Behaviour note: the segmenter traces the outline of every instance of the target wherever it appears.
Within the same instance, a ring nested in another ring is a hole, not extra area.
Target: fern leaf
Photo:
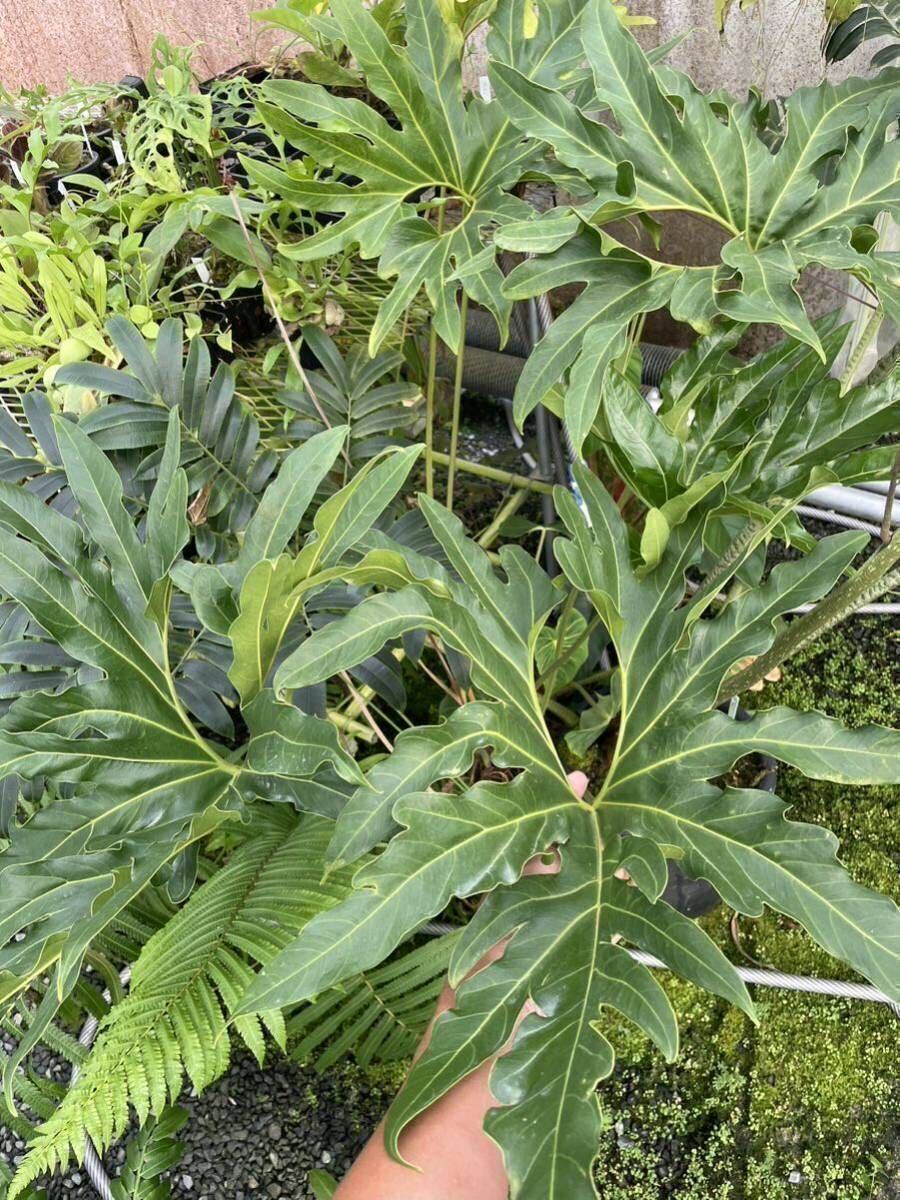
[[[374,1061],[394,1061],[412,1054],[435,1007],[458,936],[454,934],[429,942],[347,982],[300,1009],[288,1022],[288,1036],[300,1039],[293,1051],[294,1058],[304,1060],[315,1054],[314,1066],[323,1072],[350,1051],[364,1068]]]
[[[123,1134],[134,1110],[142,1122],[178,1097],[186,1075],[199,1091],[226,1071],[229,1061],[231,1008],[253,979],[253,964],[264,964],[285,946],[313,915],[333,906],[348,894],[351,871],[335,871],[322,881],[324,857],[332,827],[328,821],[310,816],[299,819],[280,810],[268,815],[260,833],[246,842],[235,854],[145,946],[134,967],[130,994],[105,1018],[96,1046],[77,1080],[58,1107],[39,1128],[10,1192],[10,1200],[23,1195],[25,1188],[41,1174],[82,1155],[85,1135],[101,1150]],[[258,1058],[263,1055],[263,1024],[284,1040],[280,1014],[243,1018],[234,1027]]]
[[[174,1106],[168,1108],[130,1142],[121,1176],[112,1185],[112,1200],[167,1200],[171,1195],[171,1184],[160,1177],[178,1162],[185,1148],[176,1136],[187,1120],[188,1114],[185,1109]]]

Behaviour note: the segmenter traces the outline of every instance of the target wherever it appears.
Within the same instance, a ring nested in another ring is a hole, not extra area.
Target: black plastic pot
[[[108,174],[97,150],[92,150],[89,158],[85,159],[75,171],[50,175],[40,181],[40,187],[44,189],[48,205],[55,207],[59,205],[68,193],[84,196],[92,196],[94,191],[77,181],[79,176],[89,176],[102,180]]]
[[[704,879],[694,879],[687,875],[676,861],[668,860],[668,883],[662,895],[663,900],[684,915],[692,919],[702,917],[713,911],[723,901],[714,886]],[[766,755],[755,756],[762,776],[756,785],[758,789],[774,793],[777,787],[778,773],[776,760]],[[752,714],[743,709],[738,709],[735,720],[743,722],[751,719]]]

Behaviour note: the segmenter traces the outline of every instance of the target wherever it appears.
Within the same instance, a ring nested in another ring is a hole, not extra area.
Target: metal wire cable
[[[809,505],[796,505],[795,512],[799,515],[851,529],[862,530],[874,536],[880,536],[881,531],[879,526],[856,517],[846,514],[819,508]]]
[[[83,1160],[83,1165],[92,1185],[102,1200],[114,1200],[111,1181],[91,1140],[86,1137]],[[99,1018],[91,1013],[87,1018],[82,1027],[78,1037],[79,1044],[86,1048],[90,1048],[96,1037],[99,1025]],[[127,986],[131,977],[131,967],[127,966],[121,971],[119,977],[123,987]],[[80,1074],[79,1066],[75,1063],[70,1076],[70,1087],[74,1085]],[[102,993],[107,1003],[111,1003],[111,995],[108,989]]]
[[[900,1017],[900,1006],[873,985],[845,981],[802,976],[765,968],[734,967],[743,982],[771,988],[887,1004]],[[642,951],[629,949],[628,953],[635,960],[652,969],[671,969],[662,960]],[[457,931],[457,927],[445,922],[431,921],[422,925],[422,931],[430,936],[440,936]]]

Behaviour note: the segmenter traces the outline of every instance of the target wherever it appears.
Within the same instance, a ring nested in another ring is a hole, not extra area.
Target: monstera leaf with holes
[[[178,687],[172,650],[173,577],[193,587],[194,611],[212,632],[233,622],[251,625],[252,598],[293,537],[317,489],[340,455],[346,429],[327,430],[288,455],[246,528],[236,560],[192,574],[180,557],[188,539],[188,482],[180,463],[181,414],[173,407],[141,538],[123,503],[122,480],[108,459],[76,424],[58,417],[53,424],[63,469],[77,509],[78,523],[56,512],[23,488],[0,483],[0,558],[4,591],[68,658],[71,672],[65,685],[19,696],[0,723],[0,777],[53,783],[25,820],[12,826],[0,857],[0,1001],[4,1006],[37,978],[53,975],[35,1020],[7,1065],[6,1084],[76,983],[84,955],[94,938],[165,868],[171,872],[170,888],[183,897],[190,891],[196,861],[188,849],[225,821],[243,819],[255,801],[272,800],[332,815],[350,786],[364,786],[364,777],[332,723],[275,701],[260,672],[265,638],[234,632],[230,668],[239,684],[248,739],[215,740],[190,718]],[[320,509],[295,573],[308,593],[323,586],[391,501],[409,473],[418,448],[376,459]]]
[[[304,167],[281,170],[260,161],[244,160],[251,180],[307,212],[341,214],[340,220],[280,250],[302,262],[327,256],[355,244],[364,258],[379,257],[379,273],[397,280],[372,327],[369,346],[373,352],[422,288],[434,309],[436,331],[450,347],[460,343],[459,289],[492,311],[503,330],[511,308],[500,292],[501,276],[489,238],[490,232],[528,215],[527,205],[509,193],[526,171],[540,162],[539,144],[521,136],[502,106],[465,93],[462,78],[463,37],[459,27],[426,0],[410,0],[406,5],[406,46],[395,46],[360,0],[334,0],[330,7],[336,26],[372,93],[391,111],[391,120],[359,100],[337,96],[314,84],[275,80],[263,84],[260,111],[269,126],[333,174],[312,179]],[[544,84],[562,83],[575,73],[582,57],[577,22],[585,0],[499,0],[489,43],[497,55],[510,56],[524,77]],[[425,217],[439,207],[444,213],[436,222]]]
[[[816,487],[829,483],[848,484],[890,478],[897,448],[877,443],[899,426],[900,401],[895,373],[876,384],[863,384],[844,393],[814,350],[790,338],[746,364],[727,353],[740,336],[739,326],[700,340],[668,372],[661,385],[662,403],[655,414],[637,389],[612,367],[604,382],[604,403],[594,429],[618,475],[647,506],[644,558],[658,558],[672,529],[700,505],[723,516],[738,515],[768,522],[773,512],[780,514],[782,536],[802,537],[802,531],[788,520],[791,507]],[[846,336],[846,326],[820,334],[830,362]]]
[[[578,470],[586,517],[566,491],[556,497],[570,536],[555,543],[567,583],[590,601],[610,631],[618,663],[620,714],[611,729],[605,773],[582,800],[571,790],[544,715],[533,667],[535,643],[562,592],[520,548],[503,548],[498,572],[453,516],[424,496],[419,501],[448,566],[409,554],[402,579],[305,641],[275,672],[276,692],[326,679],[378,645],[417,628],[428,630],[470,661],[472,684],[485,698],[463,706],[442,725],[405,732],[339,816],[329,854],[337,866],[387,843],[359,868],[351,897],[314,919],[263,969],[235,1011],[247,1014],[304,1000],[387,958],[405,937],[456,897],[488,893],[455,949],[449,976],[459,988],[455,1010],[441,1017],[387,1120],[387,1145],[400,1154],[402,1130],[416,1115],[512,1040],[512,1049],[493,1067],[490,1086],[501,1107],[490,1110],[485,1127],[502,1149],[513,1198],[577,1200],[595,1195],[590,1170],[601,1122],[593,1088],[612,1068],[613,1052],[602,1031],[603,1007],[615,1007],[645,1030],[668,1058],[677,1053],[677,1026],[666,994],[647,969],[628,954],[628,945],[656,954],[673,970],[752,1012],[754,1008],[735,970],[701,929],[661,901],[668,856],[678,856],[691,876],[708,878],[737,911],[758,915],[766,904],[798,921],[828,949],[897,997],[900,918],[895,905],[852,883],[837,861],[835,839],[823,829],[786,820],[785,805],[769,793],[715,783],[748,752],[768,753],[817,777],[862,784],[896,779],[900,733],[876,727],[853,731],[819,715],[774,708],[739,724],[715,709],[722,681],[739,661],[768,647],[779,613],[824,595],[848,567],[866,536],[850,532],[826,539],[806,558],[776,567],[764,585],[745,589],[713,618],[706,595],[687,603],[685,572],[699,554],[701,530],[696,519],[676,530],[656,568],[635,568],[627,530],[611,498],[589,472]],[[480,782],[458,793],[428,790],[433,783],[465,773],[478,746],[509,774],[506,782]],[[557,846],[561,860],[559,875],[522,875],[525,863]],[[503,957],[471,975],[487,950],[508,937]],[[538,1010],[517,1024],[527,1000]],[[617,876],[625,867],[634,887]]]
[[[597,412],[604,370],[621,346],[626,323],[632,316],[668,305],[674,317],[705,333],[722,318],[775,324],[824,356],[824,350],[795,287],[802,269],[813,263],[847,272],[865,282],[890,314],[897,315],[900,298],[895,257],[877,252],[874,218],[882,211],[896,212],[900,197],[900,145],[888,135],[897,118],[898,73],[887,70],[874,77],[802,89],[785,101],[782,121],[771,129],[768,104],[753,94],[741,102],[721,93],[702,94],[685,75],[667,67],[653,67],[629,32],[622,27],[609,0],[592,0],[585,6],[581,28],[584,51],[593,70],[595,95],[585,112],[566,97],[566,87],[530,79],[512,60],[493,62],[490,74],[505,112],[530,137],[541,139],[567,169],[578,172],[594,194],[579,207],[553,210],[523,225],[498,230],[497,242],[511,248],[555,254],[516,269],[505,290],[512,300],[576,281],[589,285],[539,345],[518,388],[519,417],[537,404],[549,385],[571,370],[565,417],[579,446]],[[621,217],[639,217],[652,226],[660,213],[682,213],[714,224],[725,239],[716,266],[675,267],[624,248],[601,228]],[[616,127],[587,113],[599,106],[608,111]]]

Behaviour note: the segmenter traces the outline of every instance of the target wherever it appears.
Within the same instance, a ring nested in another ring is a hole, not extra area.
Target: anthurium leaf
[[[79,674],[58,691],[37,690],[14,701],[0,724],[0,773],[29,781],[50,778],[54,787],[0,850],[0,891],[11,900],[0,909],[0,994],[4,1001],[22,991],[37,974],[52,976],[40,1019],[45,1024],[73,988],[87,947],[167,865],[224,821],[246,815],[249,801],[273,800],[335,816],[353,789],[367,788],[366,779],[333,724],[279,703],[263,688],[273,647],[263,603],[235,608],[233,583],[243,572],[234,562],[217,566],[170,561],[184,546],[186,493],[179,458],[180,411],[173,405],[142,542],[124,505],[120,475],[80,428],[61,421],[57,436],[87,533],[52,509],[0,494],[0,555],[5,590]],[[312,492],[338,454],[342,430],[308,441],[264,495],[248,530],[246,558],[263,556],[245,576],[241,599],[252,595],[258,571],[284,572],[294,595],[334,580],[339,558],[363,537],[396,494],[418,453],[417,448],[380,457],[317,512],[309,556],[268,558],[288,541]],[[235,727],[219,695],[234,703],[226,678],[226,647],[202,630],[185,602],[174,617],[169,612],[173,579],[196,603],[196,612],[212,631],[235,633],[244,699],[250,738],[244,756],[205,739],[194,725],[186,708],[208,714],[212,728],[219,712]],[[395,550],[379,547],[341,568],[364,583],[405,583],[412,577]],[[180,363],[167,374],[155,360],[153,386],[167,394],[182,383]],[[184,656],[176,646],[186,614],[199,657]],[[437,562],[421,583],[422,595],[446,591]],[[327,564],[313,581],[298,568],[301,563]],[[252,614],[265,629],[253,638],[247,628]],[[24,1038],[6,1080],[30,1047]],[[43,1026],[35,1022],[28,1036],[34,1041]]]
[[[395,803],[406,794],[424,791],[437,781],[461,776],[471,765],[475,751],[491,741],[491,706],[476,702],[461,707],[440,725],[417,727],[403,732],[396,738],[394,752],[380,761],[367,773],[365,785],[354,793],[338,820],[329,850],[329,857],[334,861],[353,862],[390,836],[396,827],[392,814]]]
[[[597,799],[603,830],[636,834],[684,849],[688,873],[720,884],[729,871],[723,856],[741,865],[726,893],[729,904],[758,913],[765,902],[801,921],[825,947],[847,959],[883,988],[896,968],[897,916],[895,907],[851,883],[834,859],[835,841],[824,831],[798,825],[784,830],[777,823],[785,806],[767,793],[721,791],[704,782],[725,773],[735,761],[736,742],[753,747],[724,716],[711,712],[724,675],[742,658],[761,653],[774,637],[773,619],[802,596],[819,597],[834,583],[862,543],[853,533],[823,539],[805,559],[777,566],[762,586],[745,592],[714,619],[691,623],[691,610],[676,606],[691,533],[684,525],[672,537],[660,566],[639,579],[619,561],[613,576],[628,623],[612,629],[622,675],[622,704],[615,757]],[[841,777],[883,778],[898,735],[886,730],[849,731],[823,717],[798,717],[785,709],[755,718],[767,751],[821,775],[832,771]],[[591,530],[601,552],[610,539],[598,520]],[[595,569],[608,574],[609,551],[595,560]],[[686,642],[684,653],[664,652]]]
[[[784,242],[773,243],[762,250],[752,251],[743,239],[735,238],[721,250],[722,262],[736,271],[740,278],[740,288],[735,291],[720,289],[716,306],[726,315],[744,322],[766,322],[777,324],[793,337],[810,345],[824,358],[824,352],[795,286],[800,270]]]
[[[228,626],[227,632],[233,646],[234,658],[228,677],[240,693],[244,704],[248,703],[265,687],[279,648],[291,622],[297,614],[300,598],[296,594],[297,571],[295,561],[286,554],[273,561],[264,559],[256,563],[247,573],[240,591],[239,614]]]
[[[626,873],[630,881],[653,903],[659,900],[666,886],[668,879],[667,861],[656,843],[644,838],[630,836],[623,842],[619,868],[620,873]]]
[[[665,960],[750,1008],[749,998],[731,966],[702,931],[665,905],[652,904],[614,876],[615,862],[606,862],[595,814],[582,806],[572,817],[559,875],[530,876],[487,897],[455,952],[449,975],[459,986],[454,1011],[439,1018],[429,1042],[388,1116],[387,1146],[397,1153],[399,1133],[416,1115],[507,1044],[515,1029],[513,1047],[492,1068],[491,1091],[504,1107],[492,1110],[484,1127],[502,1148],[512,1196],[594,1196],[590,1165],[601,1122],[595,1084],[613,1068],[613,1050],[602,1034],[601,1007],[615,1006],[648,1033],[668,1057],[677,1051],[677,1029],[669,1001],[650,973],[607,937],[620,921],[632,941],[665,949]],[[512,934],[501,958],[465,979],[486,952]],[[522,1005],[529,1000],[538,1010],[518,1025]]]
[[[186,514],[188,493],[186,473],[179,467],[181,442],[178,409],[173,409],[170,413],[163,456],[160,463],[159,473],[148,503],[146,546],[153,578],[158,581],[167,575],[189,539],[190,533]]]
[[[855,452],[874,443],[897,427],[900,404],[896,378],[890,376],[876,385],[863,384],[842,395],[839,382],[828,378],[803,379],[798,368],[784,379],[770,397],[770,401],[747,448],[732,487],[747,494],[760,487],[777,487],[780,494],[801,497],[808,491],[812,472],[818,468],[826,468],[838,478],[844,476]]]
[[[310,1172],[308,1182],[316,1200],[331,1200],[337,1191],[338,1181],[326,1171],[317,1169]]]
[[[552,325],[529,357],[515,392],[515,415],[519,424],[577,359],[587,335],[592,351],[574,379],[565,401],[565,417],[577,449],[591,428],[600,407],[601,385],[606,369],[621,347],[625,328],[634,315],[664,306],[675,278],[667,268],[660,268],[640,256],[617,248],[611,254],[604,235],[586,229],[552,257],[523,263],[511,273],[503,289],[512,300],[523,299],[572,282],[585,282],[587,287]]]
[[[616,468],[622,463],[628,483],[648,505],[661,506],[672,497],[683,454],[681,444],[666,429],[635,386],[614,369],[607,372],[603,384],[600,428],[603,432],[605,446]]]
[[[306,578],[325,568],[333,565],[367,533],[375,521],[388,506],[400,490],[422,450],[421,446],[416,445],[401,449],[390,449],[357,472],[348,484],[318,508],[314,520],[313,536],[298,557],[298,578]]]
[[[657,565],[635,568],[627,529],[604,487],[584,469],[575,468],[582,507],[560,490],[558,510],[571,536],[556,539],[557,556],[570,582],[590,599],[611,632],[618,665],[611,704],[619,708],[604,776],[593,798],[576,799],[560,765],[535,683],[535,647],[560,593],[530,557],[515,547],[501,552],[499,569],[442,506],[421,497],[421,509],[448,568],[435,569],[419,556],[349,614],[313,633],[281,668],[287,685],[325,679],[404,631],[422,628],[467,659],[472,686],[492,702],[468,704],[443,725],[401,735],[341,816],[331,854],[341,861],[386,841],[386,849],[356,875],[353,896],[310,925],[258,979],[242,1001],[243,1012],[309,997],[391,953],[404,937],[455,897],[489,891],[457,945],[451,970],[458,1003],[438,1023],[389,1120],[388,1141],[396,1151],[401,1130],[416,1114],[512,1041],[490,1078],[499,1107],[488,1118],[489,1133],[501,1146],[514,1198],[592,1197],[591,1165],[600,1119],[593,1094],[597,1079],[612,1068],[612,1053],[600,1026],[604,1006],[618,1007],[671,1055],[678,1044],[671,1010],[658,984],[619,944],[621,939],[752,1013],[752,1004],[735,970],[702,930],[658,899],[666,874],[665,856],[678,852],[692,876],[710,879],[730,904],[755,914],[767,903],[801,921],[828,947],[887,988],[900,931],[894,906],[851,884],[834,857],[835,843],[824,831],[783,821],[784,805],[770,794],[713,785],[746,753],[769,753],[818,775],[862,781],[884,779],[896,754],[896,733],[885,730],[848,731],[826,718],[774,710],[738,724],[715,710],[722,682],[741,660],[769,648],[779,615],[828,591],[847,568],[864,540],[852,532],[824,540],[806,557],[777,566],[761,586],[746,585],[716,614],[699,621],[684,576],[702,554],[704,514],[690,513],[671,533]],[[489,753],[495,767],[519,769],[511,783],[477,783],[461,794],[418,790],[468,770],[475,748]],[[559,875],[522,875],[527,859],[555,845],[562,863]],[[466,979],[490,948],[509,937],[503,956]],[[522,1005],[530,1001],[538,1010],[518,1026]],[[389,553],[387,538],[365,542]]]
[[[306,640],[284,660],[275,674],[274,685],[276,693],[313,684],[354,666],[380,650],[387,642],[427,623],[430,613],[427,599],[410,588],[396,593],[375,595],[363,601],[344,617],[327,625]]]
[[[570,730],[566,735],[566,746],[578,757],[583,757],[618,714],[621,704],[619,676],[615,671],[610,682],[610,693],[595,696],[588,707],[581,712],[577,729]]]
[[[137,603],[148,600],[153,581],[150,562],[134,528],[132,520],[123,506],[123,490],[120,476],[106,457],[75,424],[62,418],[56,418],[55,431],[66,474],[91,538],[107,553],[117,583]]]
[[[575,679],[588,656],[588,644],[584,636],[587,624],[582,614],[576,610],[571,613],[562,630],[550,628],[545,625],[540,631],[535,646],[535,663],[540,674],[545,676],[557,659],[567,656],[560,664],[555,676],[556,685],[561,687]]]
[[[124,571],[120,595],[105,564],[80,556],[60,570],[31,544],[0,531],[0,555],[6,589],[75,660],[103,671],[104,679],[71,687],[57,694],[36,694],[17,701],[4,719],[0,733],[0,770],[28,779],[46,775],[74,786],[72,798],[47,805],[14,832],[9,846],[0,853],[0,874],[29,871],[28,905],[4,914],[17,937],[3,950],[0,965],[14,992],[34,973],[59,961],[58,1000],[71,988],[80,960],[92,937],[186,844],[226,817],[240,803],[232,785],[235,771],[195,732],[174,700],[160,628],[144,614],[146,602],[135,594],[134,575]],[[121,537],[100,524],[99,532],[118,556]],[[70,899],[59,908],[60,886],[69,879]]]
[[[836,857],[837,841],[824,829],[785,820],[785,805],[767,792],[739,790],[722,793],[710,790],[710,794],[678,799],[663,796],[658,807],[611,800],[608,808],[611,824],[621,823],[656,840],[666,840],[684,849],[684,867],[691,876],[709,879],[732,908],[759,916],[765,903],[799,921],[825,949],[848,962],[893,998],[900,995],[897,979],[900,962],[900,915],[894,903],[852,882]],[[736,872],[722,868],[726,858],[736,866]]]
[[[502,329],[510,308],[498,289],[502,276],[492,257],[485,270],[469,273],[470,264],[484,251],[483,231],[528,215],[526,205],[509,194],[527,166],[537,161],[536,146],[516,136],[506,136],[509,124],[501,108],[464,94],[461,65],[463,42],[424,0],[411,0],[406,9],[406,46],[394,45],[361,0],[336,0],[331,9],[340,37],[350,51],[369,89],[395,114],[395,124],[359,100],[338,97],[313,84],[273,81],[263,84],[263,118],[294,145],[334,169],[337,179],[300,180],[265,164],[244,160],[252,179],[306,211],[340,213],[342,219],[285,250],[305,259],[323,257],[357,243],[364,257],[380,257],[380,274],[397,279],[374,325],[370,345],[374,353],[412,297],[423,287],[434,308],[440,335],[452,347],[460,343],[457,297],[461,279],[477,300],[491,296]],[[447,221],[440,230],[416,216],[416,201],[429,190],[462,207],[463,221]],[[552,39],[542,38],[543,56],[551,66],[560,60]],[[554,10],[564,6],[571,38],[574,5],[544,5]],[[561,26],[555,39],[562,49],[566,41]],[[342,174],[359,181],[350,186],[338,177]]]
[[[775,504],[796,503],[822,482],[883,478],[892,455],[876,443],[898,423],[897,381],[891,376],[874,385],[865,383],[843,394],[817,352],[796,339],[786,340],[738,369],[726,354],[733,336],[707,338],[668,373],[663,406],[656,415],[610,371],[603,395],[627,396],[629,409],[605,402],[595,431],[604,437],[604,446],[618,473],[652,510],[645,526],[645,561],[658,561],[651,552],[663,546],[663,517],[671,529],[698,514],[743,511],[766,524]],[[829,329],[826,322],[813,331],[829,362],[837,352],[846,334],[843,328]],[[713,363],[714,372],[701,390],[696,381],[699,362]],[[656,466],[649,447],[656,447]]]
[[[177,585],[190,595],[194,609],[205,627],[214,633],[227,635],[238,613],[232,586],[219,568],[210,564],[189,564],[182,562],[175,565],[172,575]]]
[[[263,775],[288,777],[294,779],[313,776],[325,763],[330,763],[342,778],[365,788],[366,780],[355,760],[341,744],[337,729],[331,722],[303,713],[292,705],[278,703],[270,691],[263,691],[244,710],[250,732],[246,762],[249,770]]]
[[[3,526],[29,540],[41,549],[68,563],[82,554],[84,544],[81,530],[75,522],[61,515],[42,501],[32,492],[16,484],[0,481],[0,522]]]
[[[661,509],[651,508],[646,515],[643,529],[641,533],[640,548],[641,556],[648,567],[652,567],[658,564],[665,550],[671,530],[669,523],[665,514]]]
[[[893,782],[900,748],[900,732],[879,726],[849,729],[840,722],[816,712],[798,713],[788,708],[774,708],[755,713],[750,721],[741,722],[741,733],[737,734],[735,724],[720,713],[710,713],[697,724],[682,744],[678,757],[685,762],[707,745],[720,763],[719,752],[731,743],[736,751],[739,747],[775,757],[797,768],[810,778],[826,780],[854,785],[863,785]]]

